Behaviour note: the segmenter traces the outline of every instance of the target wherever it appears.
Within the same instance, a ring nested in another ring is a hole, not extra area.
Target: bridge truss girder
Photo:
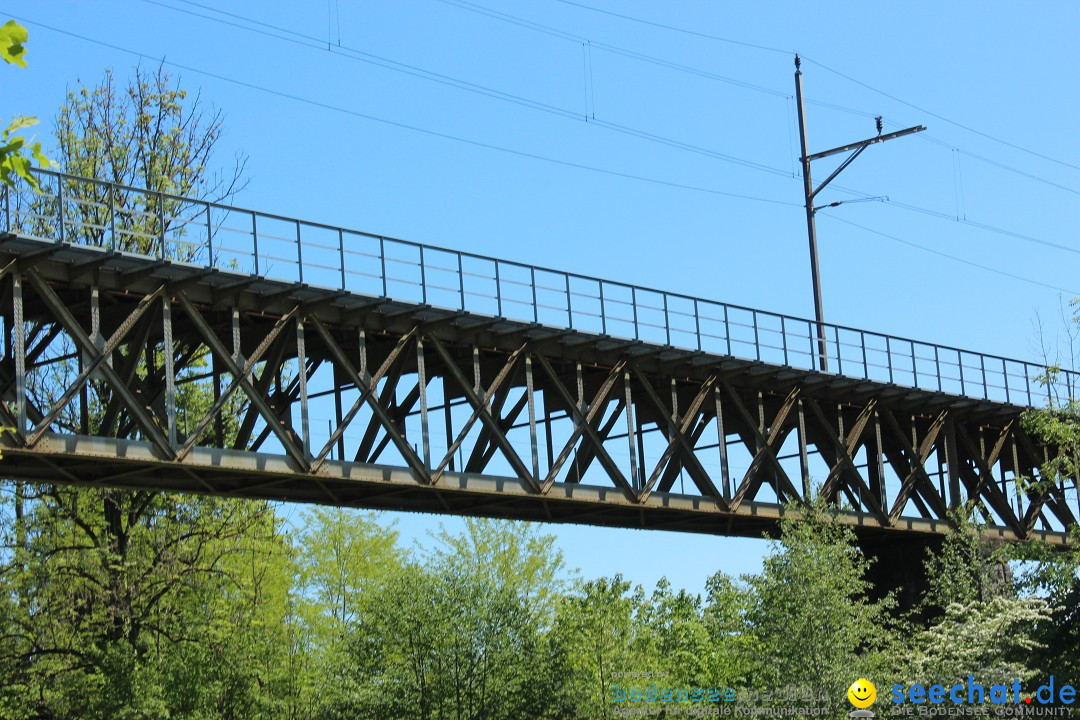
[[[0,245],[0,316],[3,326],[3,357],[0,361],[0,422],[8,426],[2,463],[6,476],[29,481],[164,489],[356,506],[747,535],[774,532],[776,520],[816,492],[843,509],[840,515],[865,537],[903,539],[903,533],[941,533],[950,523],[949,510],[969,502],[998,535],[1011,539],[1038,537],[1060,544],[1077,515],[1076,480],[1040,481],[1039,468],[1053,453],[1022,430],[1019,407],[714,355],[280,282],[11,236]]]

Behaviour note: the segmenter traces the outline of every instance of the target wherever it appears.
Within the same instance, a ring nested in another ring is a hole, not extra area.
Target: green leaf
[[[26,49],[23,44],[29,39],[27,29],[17,24],[14,20],[10,20],[0,27],[0,56],[5,62],[22,67],[28,66],[25,60]]]
[[[16,115],[5,131],[8,133],[16,131],[23,128],[35,125],[39,122],[36,117]]]
[[[35,142],[31,149],[32,156],[38,163],[40,168],[49,169],[53,163],[43,154],[40,142]]]

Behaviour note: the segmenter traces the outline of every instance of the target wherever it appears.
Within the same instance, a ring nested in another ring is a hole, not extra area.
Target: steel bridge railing
[[[349,229],[46,170],[34,170],[43,191],[3,188],[3,229],[42,239],[103,248],[154,258],[410,302],[742,358],[807,370],[821,369],[815,326],[812,320],[417,243]],[[839,375],[1021,405],[1059,404],[1077,395],[1079,373],[1047,370],[1044,365],[838,325],[825,324],[825,352],[828,370]]]

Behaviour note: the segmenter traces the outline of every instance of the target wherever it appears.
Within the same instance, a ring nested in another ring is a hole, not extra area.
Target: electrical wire
[[[774,89],[750,83],[613,45],[593,41],[593,45],[609,52],[655,64],[660,66],[714,80],[777,97],[790,98],[788,94]],[[1069,167],[1080,169],[1076,166],[1021,147],[951,120],[872,87],[810,58],[802,57],[809,62],[889,98],[968,131],[1014,148]],[[440,2],[559,37],[578,41],[579,36],[572,35],[561,30],[477,5],[466,0],[436,0]],[[718,41],[745,44],[755,48],[783,52],[778,49],[755,45],[644,20],[588,6],[567,0],[556,1],[670,30],[701,36]],[[942,145],[1026,177],[1076,194],[1080,192],[1041,177],[937,141]],[[877,117],[879,113],[868,112],[828,102],[806,99],[805,104],[863,117]],[[920,135],[925,140],[931,139]]]
[[[713,189],[612,170],[559,159],[460,137],[371,115],[340,106],[284,92],[171,61],[164,61],[167,65],[291,100],[408,130],[509,154],[573,168],[664,186],[727,197],[790,207],[802,208],[801,204]],[[790,178],[789,172],[767,166],[612,123],[599,121],[595,124],[640,137]],[[945,257],[993,272],[1058,290],[1063,289],[1017,276],[918,245],[832,215],[836,220]],[[965,225],[1071,253],[1080,253],[1078,249],[973,221],[961,220]],[[16,18],[55,32],[146,59],[157,59],[143,53],[25,18]],[[906,210],[955,222],[955,218],[939,211],[886,199],[887,204]],[[836,189],[870,199],[878,199],[869,193],[834,185]],[[285,29],[222,11],[226,15],[239,18],[279,31]],[[379,58],[417,72],[422,77],[430,71]],[[183,12],[187,12],[153,0],[142,1]],[[293,39],[256,31],[280,39],[297,42]],[[466,85],[472,84],[444,76],[448,80]],[[176,0],[187,4],[202,6],[189,0]],[[308,36],[298,35],[302,38],[320,40]],[[525,98],[518,98],[528,103],[533,103]],[[570,113],[576,119],[577,113]],[[474,86],[483,90],[491,89]]]
[[[1002,139],[934,112],[879,89],[805,55],[801,55],[802,59],[855,84],[911,108],[959,128],[1024,153],[1076,170],[1080,170],[1080,165],[1076,165]],[[553,1],[634,22],[689,35],[700,37],[728,44],[737,45],[773,53],[794,54],[794,52],[774,47],[751,43],[660,23],[590,6],[573,0],[555,0]]]
[[[681,33],[734,45],[775,53],[794,55],[793,51],[747,42],[664,24],[590,6],[571,0],[554,0],[558,2],[572,6],[634,22]]]
[[[1004,271],[909,241],[887,233],[870,228],[834,215],[827,215],[831,219],[893,241],[961,263],[1016,280],[1039,286],[1072,295],[1080,295],[1079,292],[1028,278]]]
[[[356,60],[413,76],[577,121],[585,121],[612,131],[656,143],[783,177],[789,177],[789,173],[779,168],[644,131],[616,123],[589,120],[579,112],[502,91],[376,55],[340,44],[336,47],[326,47],[319,38],[294,32],[295,37],[276,33],[291,33],[287,29],[230,12],[218,10],[191,0],[173,0],[189,5],[213,11],[275,31],[271,32],[172,6],[159,0],[141,0],[145,3],[265,36],[282,40],[320,51],[327,51],[345,58]]]
[[[69,31],[4,11],[6,15],[20,21],[87,42],[149,60],[157,60],[166,65],[271,95],[379,123],[436,137],[504,153],[558,165],[674,188],[733,198],[783,206],[802,208],[802,204],[702,187],[607,169],[546,156],[453,135],[372,115],[329,103],[300,96],[172,61],[164,60],[124,47]]]
[[[1080,170],[1080,165],[1076,165],[1021,146],[994,136],[962,123],[956,121],[888,93],[804,55],[803,60],[811,63],[846,80],[901,104],[966,131],[1027,154],[1076,170]],[[562,2],[567,0],[556,0]]]

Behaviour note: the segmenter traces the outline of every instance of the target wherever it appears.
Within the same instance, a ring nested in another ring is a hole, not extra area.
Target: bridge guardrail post
[[[983,386],[984,388],[984,399],[989,400],[989,387],[986,374],[985,359],[984,355],[980,354],[980,362]]]
[[[494,269],[495,275],[496,290],[497,310],[497,315],[502,318],[503,314],[502,307],[501,289],[500,262],[496,259],[494,263],[495,267]]]
[[[600,311],[601,318],[602,334],[607,334],[606,325],[606,312],[604,294],[604,283],[602,279],[598,283],[599,289]],[[699,350],[700,348],[700,337],[699,339]]]
[[[427,304],[426,271],[425,270],[424,245],[419,245],[419,259],[421,280],[422,300],[423,304]]]
[[[253,253],[254,263],[254,273],[257,277],[259,274],[260,268],[258,248],[257,229],[257,215],[255,212],[251,212],[252,230]]]
[[[694,297],[694,309],[695,331],[698,352],[702,351],[702,344],[700,324],[700,317],[699,313],[698,300]],[[602,284],[601,286],[601,294],[602,292]]]
[[[1005,387],[1005,403],[1011,403],[1012,399],[1009,392],[1009,366],[1005,362],[1005,358],[1001,357],[1001,381]]]
[[[160,251],[160,259],[165,260],[167,256],[165,234],[164,195],[159,191],[157,191],[159,231]]]
[[[214,267],[213,244],[213,238],[212,217],[211,204],[207,202],[205,203],[206,215],[207,247],[207,252],[208,250],[206,265],[210,268]]]
[[[296,230],[297,257],[298,267],[298,279],[300,283],[303,283],[303,266],[302,249],[301,224],[299,220],[295,220]]]
[[[938,389],[939,393],[942,389],[942,381],[939,354],[939,349],[937,345],[934,345],[934,360]]]
[[[860,330],[860,342],[862,358],[862,362],[864,371],[864,379],[869,379],[869,369],[866,346],[865,332]]]
[[[532,294],[532,300],[534,315],[534,322],[538,322],[538,313],[537,294],[535,272],[535,268],[530,266],[530,279]]]
[[[958,361],[959,375],[960,382],[961,388],[961,395],[966,395],[966,388],[964,374],[964,368],[962,360],[962,354],[960,350],[956,351]]]
[[[343,292],[346,288],[346,280],[345,257],[344,250],[343,229],[338,227],[339,252],[340,270],[340,278],[341,284],[340,288]]]
[[[913,378],[913,383],[914,387],[919,388],[916,359],[915,341],[910,341],[911,353],[912,366]]]
[[[379,238],[380,255],[382,290],[382,295],[384,298],[388,298],[388,284],[385,247],[385,238],[381,236]]]
[[[890,384],[894,384],[894,374],[892,361],[891,342],[891,336],[886,336],[886,348],[887,364]]]
[[[569,272],[564,274],[565,281],[566,295],[568,319],[568,325],[569,329],[573,329],[572,301],[571,297],[570,276]]]
[[[57,185],[57,191],[56,195],[58,207],[59,234],[61,243],[65,242],[66,237],[65,234],[64,204],[63,189],[63,177],[56,177]]]
[[[781,333],[783,352],[785,367],[790,365],[788,357],[787,339],[785,317],[786,316],[780,315],[781,323]]]
[[[670,346],[671,344],[671,340],[670,319],[669,312],[668,293],[664,292],[663,297],[664,319],[666,335],[666,344]]]
[[[634,328],[634,339],[636,340],[640,339],[638,320],[638,316],[636,300],[636,286],[631,286],[632,305]]]
[[[461,253],[457,253],[458,267],[457,271],[459,278],[460,308],[460,310],[465,311],[465,295],[464,282],[463,261],[463,257]]]
[[[757,310],[753,308],[752,313],[752,322],[754,335],[755,355],[757,361],[761,361],[761,352],[758,329]]]
[[[843,375],[842,360],[842,356],[839,333],[839,326],[834,326],[834,333],[837,355],[836,357],[837,361],[837,373]]]
[[[110,235],[109,248],[114,251],[116,247],[116,237],[115,216],[116,212],[115,187],[113,183],[107,183],[109,204],[109,219]]]
[[[725,337],[727,349],[727,354],[731,357],[732,350],[729,316],[729,308],[727,304],[723,304],[724,312],[724,319]]]

